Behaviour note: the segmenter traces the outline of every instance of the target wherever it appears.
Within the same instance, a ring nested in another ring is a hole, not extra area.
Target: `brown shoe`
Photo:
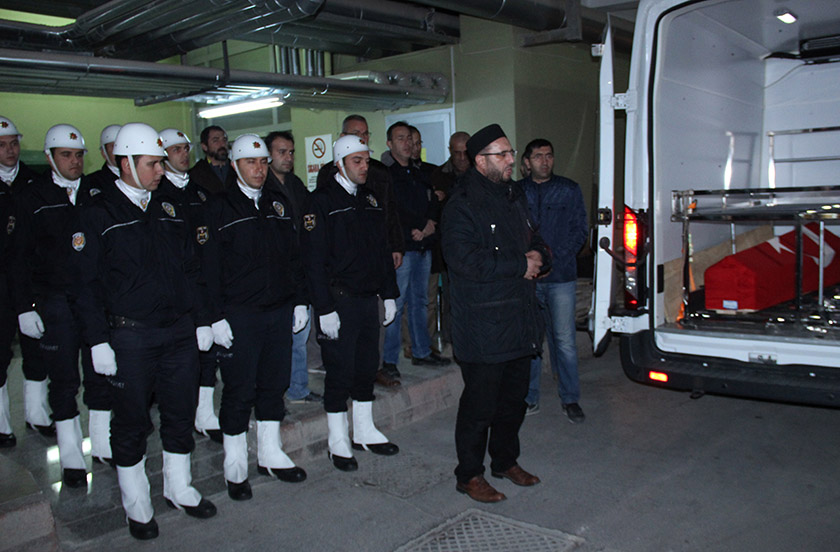
[[[492,471],[491,476],[498,478],[505,478],[520,486],[532,486],[540,483],[539,477],[531,474],[522,469],[518,464],[516,464],[504,472],[498,472]]]
[[[506,496],[498,491],[490,485],[482,475],[478,475],[469,480],[467,483],[456,483],[456,491],[466,494],[475,501],[486,503],[495,503],[505,500]]]
[[[379,369],[376,374],[375,383],[388,388],[396,387],[401,385],[400,381],[387,372],[381,369]]]

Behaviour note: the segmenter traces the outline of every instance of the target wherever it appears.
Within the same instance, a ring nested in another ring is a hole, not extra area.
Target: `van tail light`
[[[649,379],[655,381],[666,383],[668,382],[668,374],[663,372],[650,371],[648,375]]]
[[[622,230],[625,268],[625,281],[624,298],[625,308],[631,310],[638,310],[644,306],[645,299],[644,295],[646,287],[644,281],[645,271],[644,264],[637,261],[644,258],[644,250],[646,238],[644,220],[633,210],[625,205]]]

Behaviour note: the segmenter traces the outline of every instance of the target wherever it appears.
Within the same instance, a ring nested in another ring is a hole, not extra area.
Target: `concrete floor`
[[[19,447],[2,451],[3,457],[28,465],[55,512],[59,545],[66,550],[180,550],[392,551],[471,507],[582,538],[581,551],[769,551],[836,550],[840,529],[840,438],[840,411],[709,396],[694,401],[685,393],[665,391],[632,383],[621,372],[616,343],[601,359],[591,357],[587,335],[579,333],[582,399],[587,421],[574,426],[563,417],[550,374],[544,371],[540,412],[524,420],[520,465],[542,477],[542,484],[528,489],[487,477],[509,499],[496,505],[481,505],[455,492],[453,431],[456,407],[449,406],[435,414],[386,433],[401,447],[401,454],[386,459],[358,452],[359,472],[343,473],[331,467],[322,448],[298,460],[310,475],[303,484],[285,484],[252,474],[253,501],[233,503],[223,490],[220,447],[203,439],[197,439],[196,486],[219,507],[217,517],[199,521],[167,508],[160,497],[160,477],[151,477],[160,537],[144,544],[131,539],[120,514],[115,472],[95,465],[87,492],[56,489],[57,465],[49,460],[50,441],[16,426]],[[153,471],[159,472],[159,455],[149,456]],[[13,388],[19,385],[19,369],[12,370]],[[150,451],[160,451],[154,435],[150,440]],[[13,416],[18,423],[22,414],[13,404]]]

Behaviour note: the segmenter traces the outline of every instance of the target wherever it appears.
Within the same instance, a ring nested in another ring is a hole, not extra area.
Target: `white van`
[[[840,405],[840,290],[835,269],[840,268],[840,102],[840,0],[641,0],[638,9],[627,92],[614,93],[610,32],[601,48],[601,115],[597,253],[590,327],[596,354],[603,352],[611,335],[620,335],[622,366],[631,380],[674,389],[832,406]],[[616,195],[613,139],[616,108],[626,110],[625,172],[623,188]]]

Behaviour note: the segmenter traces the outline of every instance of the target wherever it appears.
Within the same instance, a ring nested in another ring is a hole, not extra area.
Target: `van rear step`
[[[835,407],[840,407],[840,369],[802,365],[780,365],[753,363],[717,358],[662,352],[656,348],[652,331],[647,330],[629,335],[622,335],[620,344],[621,362],[626,375],[633,381],[654,386],[692,392],[748,397],[756,399]]]

